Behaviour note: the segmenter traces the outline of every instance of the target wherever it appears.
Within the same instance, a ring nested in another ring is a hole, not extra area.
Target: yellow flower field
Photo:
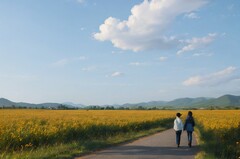
[[[0,110],[1,117],[0,120],[0,150],[13,149],[19,149],[23,147],[37,146],[41,145],[50,144],[57,142],[65,142],[69,140],[80,139],[86,139],[94,137],[104,137],[113,135],[119,132],[123,132],[136,131],[150,128],[159,125],[158,121],[165,119],[173,118],[175,116],[175,112],[171,111],[136,111],[132,110],[126,111],[117,110],[119,111],[111,110],[98,111],[90,110],[42,110]]]
[[[203,144],[203,148],[207,155],[213,156],[209,158],[220,158],[218,159],[224,158],[222,159],[229,158],[239,158],[240,156],[240,146],[238,143],[240,140],[240,111],[238,110],[202,110],[198,111],[194,111],[194,116],[197,122],[200,132],[201,136],[201,140],[204,141]],[[207,158],[209,157],[203,156],[203,158]]]
[[[239,126],[240,122],[240,111],[238,110],[196,110],[198,111],[193,111],[195,119],[197,120],[199,124],[202,124],[205,130],[212,130],[223,129],[236,128]]]
[[[121,133],[151,129],[158,126],[167,121],[173,122],[177,110],[26,110],[4,110],[0,110],[0,152],[4,152],[14,150],[22,150],[30,148],[37,148],[43,145],[49,145],[57,143],[65,143],[70,141],[79,140],[77,141],[88,140],[94,138],[103,138]],[[240,122],[240,110],[193,110],[193,115],[196,121],[196,126],[202,126],[203,128],[200,133],[204,133],[204,131],[213,130],[227,130],[238,127]],[[184,110],[185,111],[178,111],[183,114],[182,119],[184,123],[188,111]],[[236,140],[235,144],[240,141]]]

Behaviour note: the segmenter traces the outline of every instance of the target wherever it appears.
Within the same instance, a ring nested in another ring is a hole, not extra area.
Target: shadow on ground
[[[175,147],[160,147],[142,146],[131,146],[127,145],[129,146],[123,146],[119,147],[116,149],[111,149],[100,152],[99,151],[99,155],[109,156],[116,155],[124,155],[128,156],[135,155],[152,155],[167,155],[184,156],[190,156],[195,155],[199,148],[198,146],[193,146],[192,148],[186,147],[188,146],[183,146],[179,148]]]

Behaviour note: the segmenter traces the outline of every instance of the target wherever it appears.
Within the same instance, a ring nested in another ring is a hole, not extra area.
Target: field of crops
[[[240,111],[238,110],[203,110],[199,111],[194,111],[194,115],[196,120],[197,120],[198,126],[199,129],[201,134],[201,138],[204,142],[202,146],[206,152],[212,154],[213,158],[236,158],[240,157]]]
[[[79,141],[97,138],[104,138],[122,133],[135,131],[146,130],[157,127],[167,122],[173,122],[173,120],[177,111],[157,110],[141,110],[143,111],[137,110],[0,110],[0,152],[21,151],[33,149],[46,145],[52,145],[58,143],[65,143],[76,140]],[[220,158],[229,158],[240,155],[240,110],[195,110],[192,111],[201,135],[207,148],[206,151],[210,146],[211,153]],[[179,111],[183,114],[182,121],[186,118],[187,111]]]
[[[236,128],[239,126],[240,122],[240,111],[236,110],[200,110],[193,112],[195,113],[194,115],[199,124],[203,125],[203,126],[205,130],[214,130],[225,129]]]
[[[56,143],[65,143],[74,140],[83,140],[95,138],[102,138],[124,132],[144,130],[156,127],[166,120],[175,116],[175,112],[171,111],[114,111],[74,110],[70,111],[58,110],[0,110],[1,117],[0,120],[0,151],[19,150],[26,149],[30,147],[38,147],[42,145],[50,145]]]

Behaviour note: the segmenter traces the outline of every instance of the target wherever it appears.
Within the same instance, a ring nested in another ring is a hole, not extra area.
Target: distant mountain
[[[221,107],[230,106],[235,106],[240,107],[240,96],[228,95],[223,95],[225,96],[221,96],[217,98],[213,98],[202,102],[196,103],[192,106],[204,106],[202,107],[211,106],[217,106]]]
[[[138,106],[149,108],[156,107],[161,108],[165,107],[170,108],[185,108],[189,107],[193,108],[193,107],[197,108],[212,107],[225,107],[229,106],[240,107],[240,96],[229,95],[225,95],[217,98],[208,98],[204,97],[194,98],[181,98],[170,101],[154,101],[138,103],[132,104],[128,103],[121,105],[105,105],[101,107],[113,106],[116,107],[135,108],[140,107]],[[87,106],[80,104],[75,104],[70,102],[62,103],[49,103],[35,104],[20,102],[16,103],[4,98],[0,98],[0,107],[4,106],[6,107],[10,107],[14,106],[19,107],[26,107],[39,108],[43,108],[41,107],[47,108],[51,107],[52,108],[56,108],[62,105],[64,105],[69,108],[82,108]]]
[[[162,101],[151,101],[149,102],[144,102],[140,103],[132,104],[127,103],[122,105],[118,105],[117,107],[132,107],[132,108],[140,106],[145,107],[160,106],[162,106],[166,104],[168,102]]]
[[[43,108],[41,107],[48,108],[56,108],[62,105],[64,105],[69,108],[73,108],[80,107],[80,103],[79,105],[66,104],[62,103],[48,103],[34,104],[30,103],[18,102],[13,102],[9,100],[4,98],[0,98],[0,107],[13,107],[11,106],[20,107],[24,107],[39,108]]]
[[[128,104],[118,105],[118,107],[128,107],[132,108],[141,106],[146,107],[171,107],[175,108],[192,107],[206,107],[215,106],[222,107],[231,106],[235,106],[240,107],[240,96],[229,95],[226,95],[216,98],[198,97],[200,98],[181,98],[170,101],[155,101],[140,103],[132,104]]]
[[[218,98],[217,99],[218,104],[217,102],[216,105],[223,105],[236,106],[240,106],[240,96],[227,95],[223,95],[225,96],[222,96]]]
[[[77,104],[70,102],[66,102],[62,104],[67,105],[77,107],[85,107],[85,105],[81,104]]]
[[[15,103],[9,100],[4,98],[0,98],[0,106],[11,106],[15,104]]]
[[[208,100],[208,98],[200,97],[198,98],[184,98],[176,99],[172,101],[167,102],[166,105],[171,106],[192,106],[196,104],[197,103],[199,103],[204,102]]]

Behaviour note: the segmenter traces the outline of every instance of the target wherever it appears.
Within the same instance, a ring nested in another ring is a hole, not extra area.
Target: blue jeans
[[[187,131],[188,141],[191,145],[192,142],[192,131]]]
[[[176,143],[179,147],[180,143],[182,130],[178,130],[180,131],[176,131]]]

